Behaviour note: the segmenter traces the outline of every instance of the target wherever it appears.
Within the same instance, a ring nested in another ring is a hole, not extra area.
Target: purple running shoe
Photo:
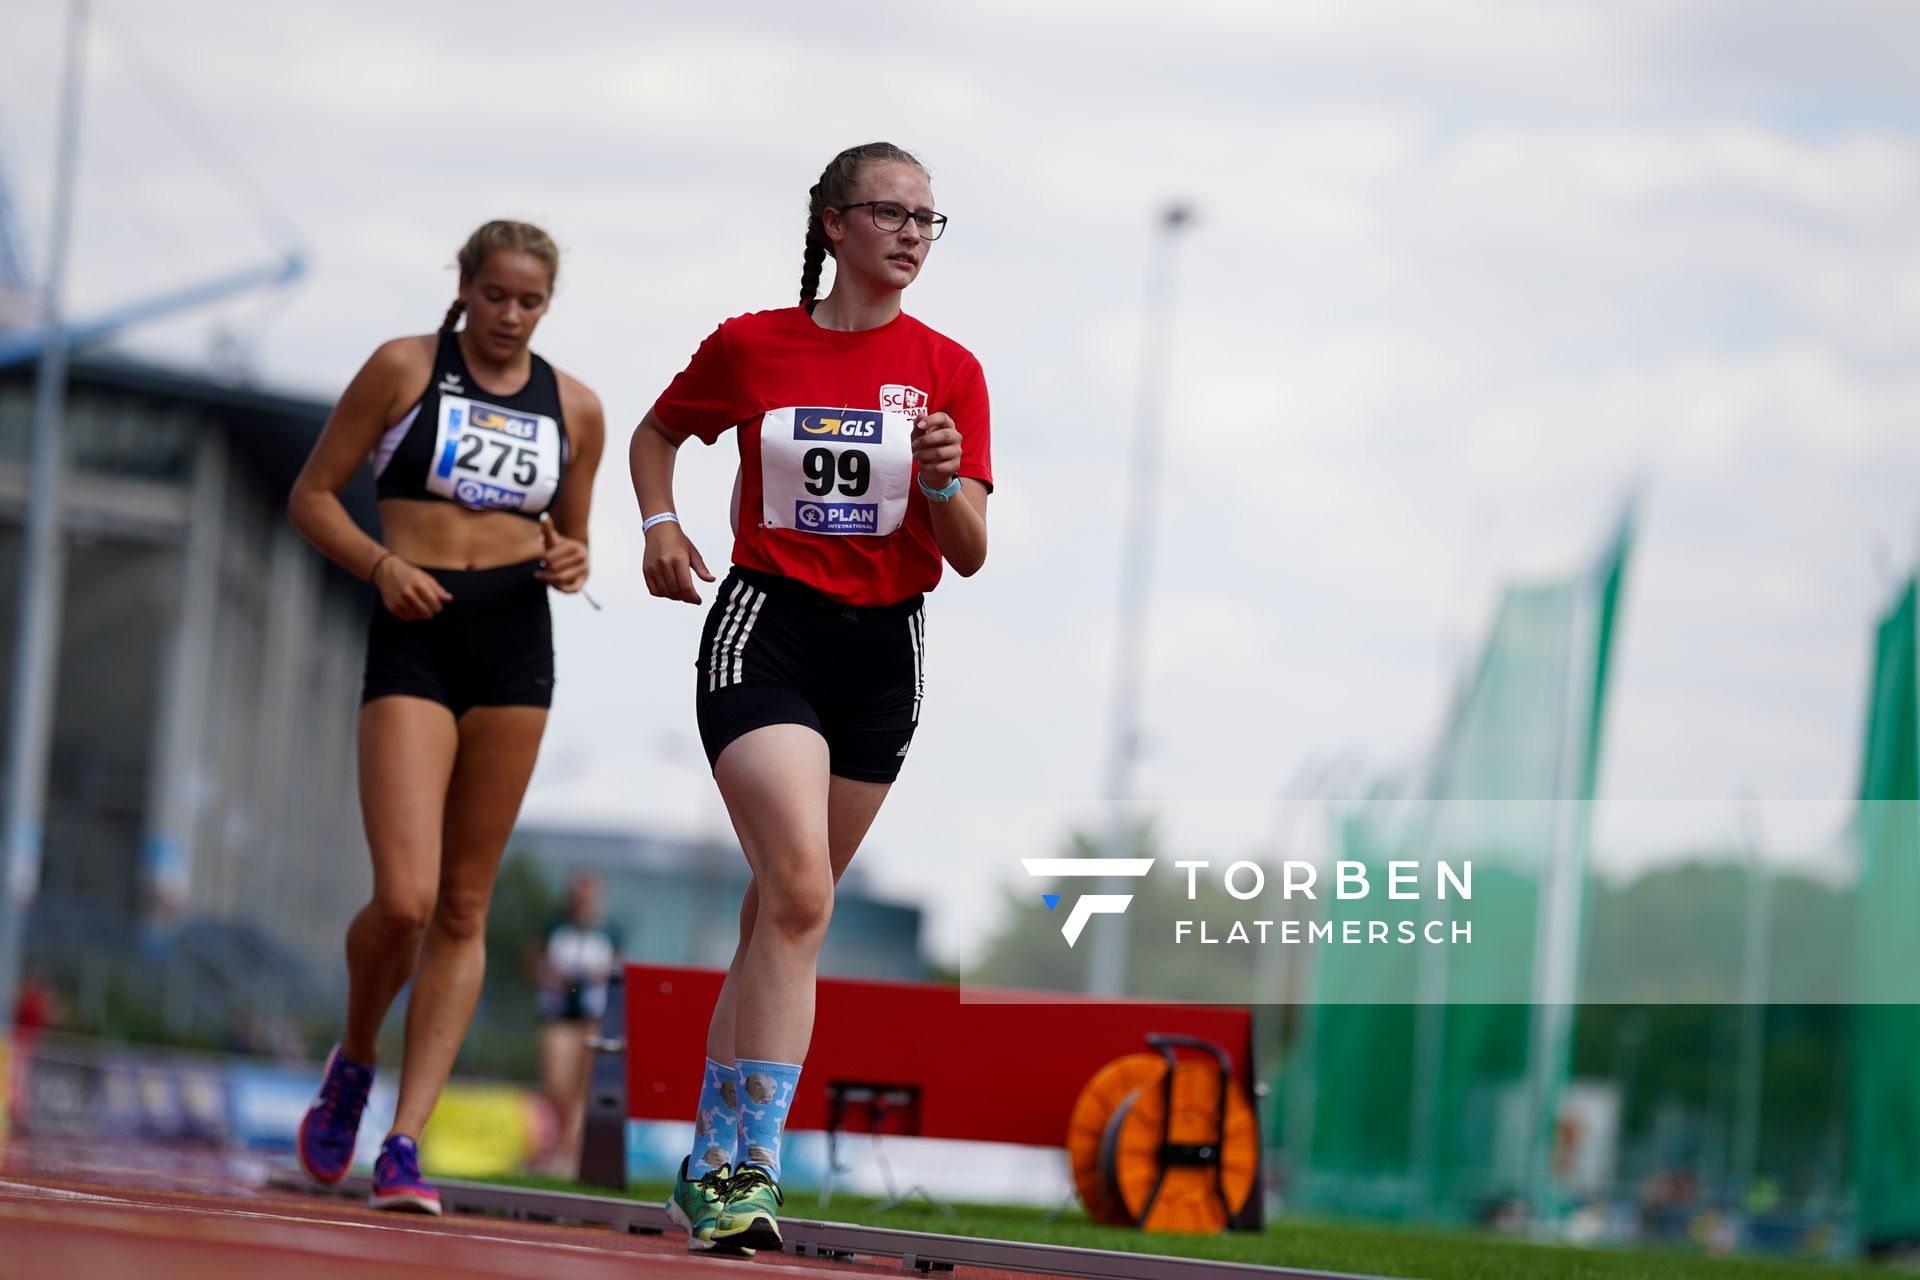
[[[359,1125],[374,1075],[374,1068],[347,1061],[337,1044],[329,1055],[318,1094],[301,1121],[297,1134],[297,1155],[304,1172],[316,1182],[328,1186],[339,1184],[346,1176],[351,1165]]]
[[[423,1179],[420,1172],[417,1144],[411,1136],[394,1133],[383,1142],[375,1167],[373,1191],[368,1200],[370,1208],[431,1214],[437,1216],[442,1212],[438,1191]]]

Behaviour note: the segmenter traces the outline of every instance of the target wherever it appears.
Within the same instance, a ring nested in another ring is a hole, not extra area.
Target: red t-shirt
[[[712,444],[729,428],[738,427],[741,484],[733,563],[794,578],[845,604],[864,606],[891,605],[935,586],[944,566],[932,531],[929,503],[914,481],[908,439],[912,423],[925,413],[945,412],[963,437],[959,474],[992,485],[989,399],[980,363],[964,348],[904,313],[874,329],[848,333],[823,328],[800,306],[736,316],[711,333],[653,407],[667,430]]]

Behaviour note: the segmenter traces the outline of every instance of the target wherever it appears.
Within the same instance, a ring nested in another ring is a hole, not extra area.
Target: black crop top
[[[497,395],[477,387],[466,365],[455,332],[441,333],[428,386],[416,405],[382,437],[374,457],[377,497],[449,501],[474,510],[505,510],[534,519],[553,507],[569,450],[556,375],[551,366],[536,353],[527,385],[513,395]]]

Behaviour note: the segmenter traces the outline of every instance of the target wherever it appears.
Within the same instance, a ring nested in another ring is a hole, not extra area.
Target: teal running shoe
[[[746,1163],[729,1180],[725,1204],[711,1233],[714,1248],[778,1249],[782,1247],[782,1238],[778,1229],[777,1212],[785,1200],[777,1183],[763,1167]]]
[[[730,1175],[729,1167],[714,1168],[698,1179],[688,1178],[689,1156],[684,1159],[671,1195],[665,1207],[671,1220],[688,1231],[688,1251],[715,1250],[714,1230],[727,1198]],[[739,1247],[727,1251],[744,1252]]]

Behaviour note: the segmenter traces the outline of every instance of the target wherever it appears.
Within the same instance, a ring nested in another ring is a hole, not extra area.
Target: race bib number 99
[[[560,478],[561,433],[554,418],[525,413],[442,393],[433,465],[429,469],[426,487],[432,493],[476,510],[544,511],[550,503]]]
[[[912,478],[911,419],[902,414],[873,409],[794,407],[769,411],[763,418],[760,439],[763,488],[763,525],[829,536],[882,536],[896,531],[905,516]]]

